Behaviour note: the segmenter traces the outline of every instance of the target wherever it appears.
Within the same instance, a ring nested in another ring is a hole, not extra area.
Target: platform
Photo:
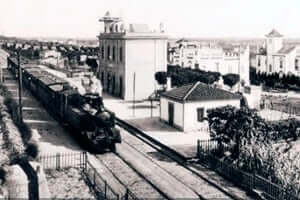
[[[197,146],[197,140],[205,140],[209,139],[209,131],[205,129],[193,132],[183,132],[170,126],[159,119],[160,112],[159,102],[152,102],[152,109],[150,101],[138,101],[140,102],[125,101],[119,98],[110,95],[105,93],[103,95],[103,99],[105,107],[111,111],[115,112],[118,117],[123,120],[138,128],[153,138],[168,146],[183,155],[187,158],[192,158],[196,156]]]

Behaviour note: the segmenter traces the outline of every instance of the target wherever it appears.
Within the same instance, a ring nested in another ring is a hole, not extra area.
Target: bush
[[[224,84],[228,85],[231,89],[235,84],[239,82],[240,78],[241,77],[237,74],[227,74],[221,77],[223,77]]]
[[[167,83],[167,72],[159,71],[160,72],[156,72],[155,75],[155,80],[159,83],[157,84],[164,85]]]
[[[27,147],[25,151],[25,152],[29,158],[33,158],[33,159],[37,158],[39,153],[39,149],[37,143],[33,141],[30,141],[27,145]]]

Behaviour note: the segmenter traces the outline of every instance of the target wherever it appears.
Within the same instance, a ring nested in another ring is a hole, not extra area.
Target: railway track
[[[117,124],[123,128],[123,144],[118,145],[120,150],[118,154],[111,153],[103,155],[97,157],[126,188],[130,189],[137,198],[155,198],[164,199],[189,198],[212,199],[220,198],[223,199],[240,199],[222,189],[200,175],[185,165],[186,161],[185,157],[181,155],[167,146],[153,139],[129,124],[117,118]],[[129,155],[132,154],[136,154],[136,159],[132,159]],[[158,159],[154,159],[153,154],[160,157]],[[143,166],[146,162],[150,166]],[[140,163],[136,162],[140,159]]]
[[[206,175],[203,176],[203,169],[196,168],[191,165],[188,165],[185,158],[183,156],[166,146],[146,135],[141,131],[122,120],[117,118],[117,124],[120,126],[123,140],[123,144],[124,143],[130,146],[165,171],[182,183],[195,193],[202,199],[252,199],[244,192],[238,195],[233,194],[229,191],[210,181]]]
[[[146,178],[142,176],[133,168],[120,157],[117,154],[113,153],[105,153],[107,154],[97,155],[96,157],[113,175],[124,187],[129,189],[132,192],[131,197],[135,199],[142,199],[146,197],[152,199],[166,199],[165,195],[160,191],[159,191],[148,182]]]

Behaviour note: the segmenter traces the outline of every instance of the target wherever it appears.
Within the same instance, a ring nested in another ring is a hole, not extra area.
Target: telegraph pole
[[[21,122],[23,121],[22,106],[22,72],[20,60],[20,54],[19,50],[17,54],[18,64],[18,73],[19,89],[19,118]]]
[[[136,75],[134,71],[133,78],[133,116],[135,116],[135,81]]]
[[[239,44],[239,62],[238,69],[239,77],[238,92],[240,92],[241,80],[240,68],[241,62],[241,44]]]

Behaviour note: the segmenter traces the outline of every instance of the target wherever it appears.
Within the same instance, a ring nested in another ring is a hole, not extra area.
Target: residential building
[[[166,71],[167,61],[167,37],[162,30],[155,32],[150,30],[147,24],[128,24],[119,17],[114,17],[110,15],[110,12],[107,12],[104,17],[99,20],[100,22],[104,22],[104,31],[98,36],[99,42],[99,65],[98,76],[101,80],[104,90],[109,93],[120,97],[125,100],[139,100],[148,98],[155,90],[158,86],[153,75],[158,71]]]
[[[273,29],[270,33],[266,35],[265,43],[265,47],[260,49],[260,52],[256,56],[256,70],[259,72],[265,72],[269,74],[275,72],[283,74],[292,74],[300,76],[300,46],[296,45],[286,44],[283,43],[283,35],[278,32],[277,30]]]
[[[55,58],[59,58],[61,57],[61,53],[55,50],[45,50],[40,52],[41,56],[40,54],[41,58],[48,58],[50,57]]]
[[[215,88],[206,84],[200,82],[196,82],[196,83],[183,86],[173,89],[162,94],[160,100],[160,119],[168,124],[185,132],[196,131],[207,127],[207,122],[205,119],[207,116],[207,110],[213,108],[229,105],[240,107],[240,100],[241,96],[221,89]]]
[[[9,53],[8,53],[2,49],[0,47],[0,67],[3,68],[7,68],[7,59],[9,55]]]
[[[185,39],[177,40],[177,47],[173,47],[169,52],[171,55],[169,60],[171,60],[171,64],[194,69],[200,69],[206,71],[212,71],[219,72],[223,75],[230,73],[239,74],[241,79],[244,80],[247,85],[249,84],[250,53],[248,45],[233,45],[227,46],[229,47],[208,43],[201,43],[194,41],[189,41]]]
[[[8,62],[7,64],[7,60],[9,55],[7,52],[0,48],[0,82],[4,81],[3,80],[3,68],[7,68]]]

